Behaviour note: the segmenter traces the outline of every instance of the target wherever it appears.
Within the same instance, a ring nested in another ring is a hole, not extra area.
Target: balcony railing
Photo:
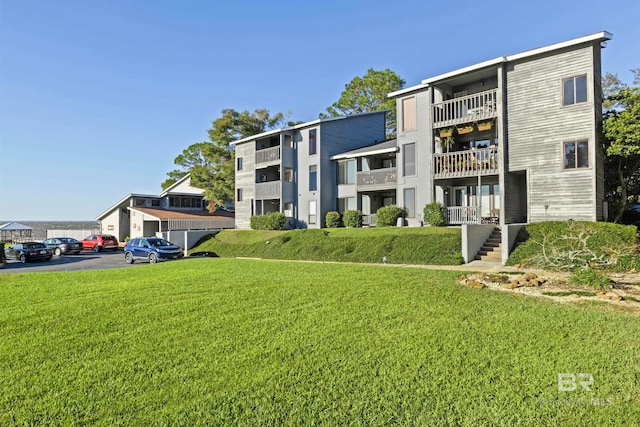
[[[433,115],[434,127],[452,126],[454,125],[493,118],[497,116],[497,89],[490,90],[461,97],[439,103],[433,105]]]
[[[449,178],[496,174],[498,173],[498,155],[497,148],[484,148],[471,150],[448,153],[440,153],[434,154],[434,178]]]
[[[199,230],[222,229],[235,228],[235,222],[234,218],[213,218],[211,219],[169,219],[167,223],[167,230]]]
[[[264,163],[268,163],[279,162],[281,158],[281,149],[279,145],[275,147],[267,148],[268,149],[257,150],[255,154],[255,162],[257,166]]]
[[[395,167],[378,169],[357,172],[356,181],[358,187],[375,187],[394,186],[397,182],[397,170]]]
[[[269,199],[280,198],[281,192],[281,182],[280,180],[274,181],[259,183],[255,183],[255,198],[258,200]]]
[[[478,214],[478,210],[479,210],[477,206],[456,206],[452,207],[446,207],[446,223],[450,225],[473,224],[480,223],[480,218]]]

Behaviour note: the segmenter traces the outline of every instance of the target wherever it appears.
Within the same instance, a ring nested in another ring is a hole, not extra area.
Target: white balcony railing
[[[478,206],[455,206],[453,207],[446,207],[446,223],[450,225],[473,224],[480,223],[480,219],[478,213]]]
[[[434,154],[434,178],[450,178],[472,176],[498,174],[498,153],[497,148],[485,148],[483,149],[478,149],[447,153],[440,153]]]
[[[231,229],[235,227],[235,222],[234,218],[214,218],[210,219],[168,219],[167,224],[168,230],[200,230],[223,229]]]
[[[257,166],[264,163],[268,163],[279,162],[281,158],[281,150],[279,145],[275,147],[267,148],[268,149],[257,150],[255,153],[255,162]]]
[[[389,186],[394,186],[397,182],[397,170],[395,167],[378,169],[357,172],[356,181],[358,187]]]
[[[255,183],[255,197],[257,200],[270,199],[280,198],[281,192],[281,181],[274,181],[259,183]]]
[[[459,124],[494,118],[497,116],[497,89],[490,90],[437,103],[433,105],[433,117],[434,127],[452,126]]]

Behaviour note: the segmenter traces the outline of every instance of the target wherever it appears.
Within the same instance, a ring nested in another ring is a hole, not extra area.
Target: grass
[[[636,315],[602,310],[594,306],[573,306],[458,286],[454,279],[461,273],[383,266],[220,259],[193,259],[170,263],[94,272],[7,274],[0,277],[0,425],[359,425],[629,425],[640,419],[640,324]],[[595,379],[590,391],[558,392],[558,373],[590,373]]]
[[[224,230],[192,249],[193,252],[202,251],[214,252],[221,257],[253,257],[275,259],[333,261],[368,263],[381,263],[384,256],[389,264],[400,264],[404,263],[417,264],[458,265],[462,263],[461,246],[461,230],[457,228],[423,227],[401,228],[389,227],[387,228],[346,228],[279,231],[237,230]]]

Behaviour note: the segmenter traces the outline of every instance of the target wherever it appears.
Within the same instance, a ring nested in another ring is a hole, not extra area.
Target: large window
[[[317,165],[313,165],[309,167],[309,191],[317,191]]]
[[[317,214],[317,204],[315,200],[311,200],[313,201],[309,201],[309,218],[308,223],[311,224],[316,224]]]
[[[354,197],[349,197],[345,198],[339,198],[338,201],[338,212],[343,213],[347,210],[355,210],[357,209],[356,198]]]
[[[347,160],[349,161],[339,162],[338,165],[338,184],[355,184],[356,168],[356,160]]]
[[[202,208],[202,199],[199,197],[191,197],[169,196],[169,206],[176,208]]]
[[[416,175],[415,150],[415,143],[412,143],[403,145],[403,176],[411,176]]]
[[[310,129],[309,132],[309,155],[315,155],[317,152],[316,131],[316,129]]]
[[[579,76],[568,78],[563,80],[563,105],[571,105],[584,102],[587,102],[587,79],[586,75],[581,75],[583,76]]]
[[[402,100],[402,131],[411,131],[416,130],[416,97],[410,97]]]
[[[406,211],[406,216],[409,218],[416,218],[415,205],[415,188],[406,188],[403,193],[404,203],[404,207]]]
[[[567,169],[583,168],[588,167],[588,142],[585,140],[581,141],[572,141],[564,142],[564,168]]]

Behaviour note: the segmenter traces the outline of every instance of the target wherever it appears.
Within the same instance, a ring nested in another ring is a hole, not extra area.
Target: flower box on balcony
[[[458,134],[466,134],[471,133],[474,129],[475,128],[471,125],[467,126],[458,127],[456,128]]]
[[[483,131],[490,130],[492,127],[492,121],[488,120],[490,121],[479,122],[477,126],[479,131]]]
[[[439,130],[439,134],[441,138],[451,137],[453,134],[453,128],[449,127],[450,128],[443,128]]]

